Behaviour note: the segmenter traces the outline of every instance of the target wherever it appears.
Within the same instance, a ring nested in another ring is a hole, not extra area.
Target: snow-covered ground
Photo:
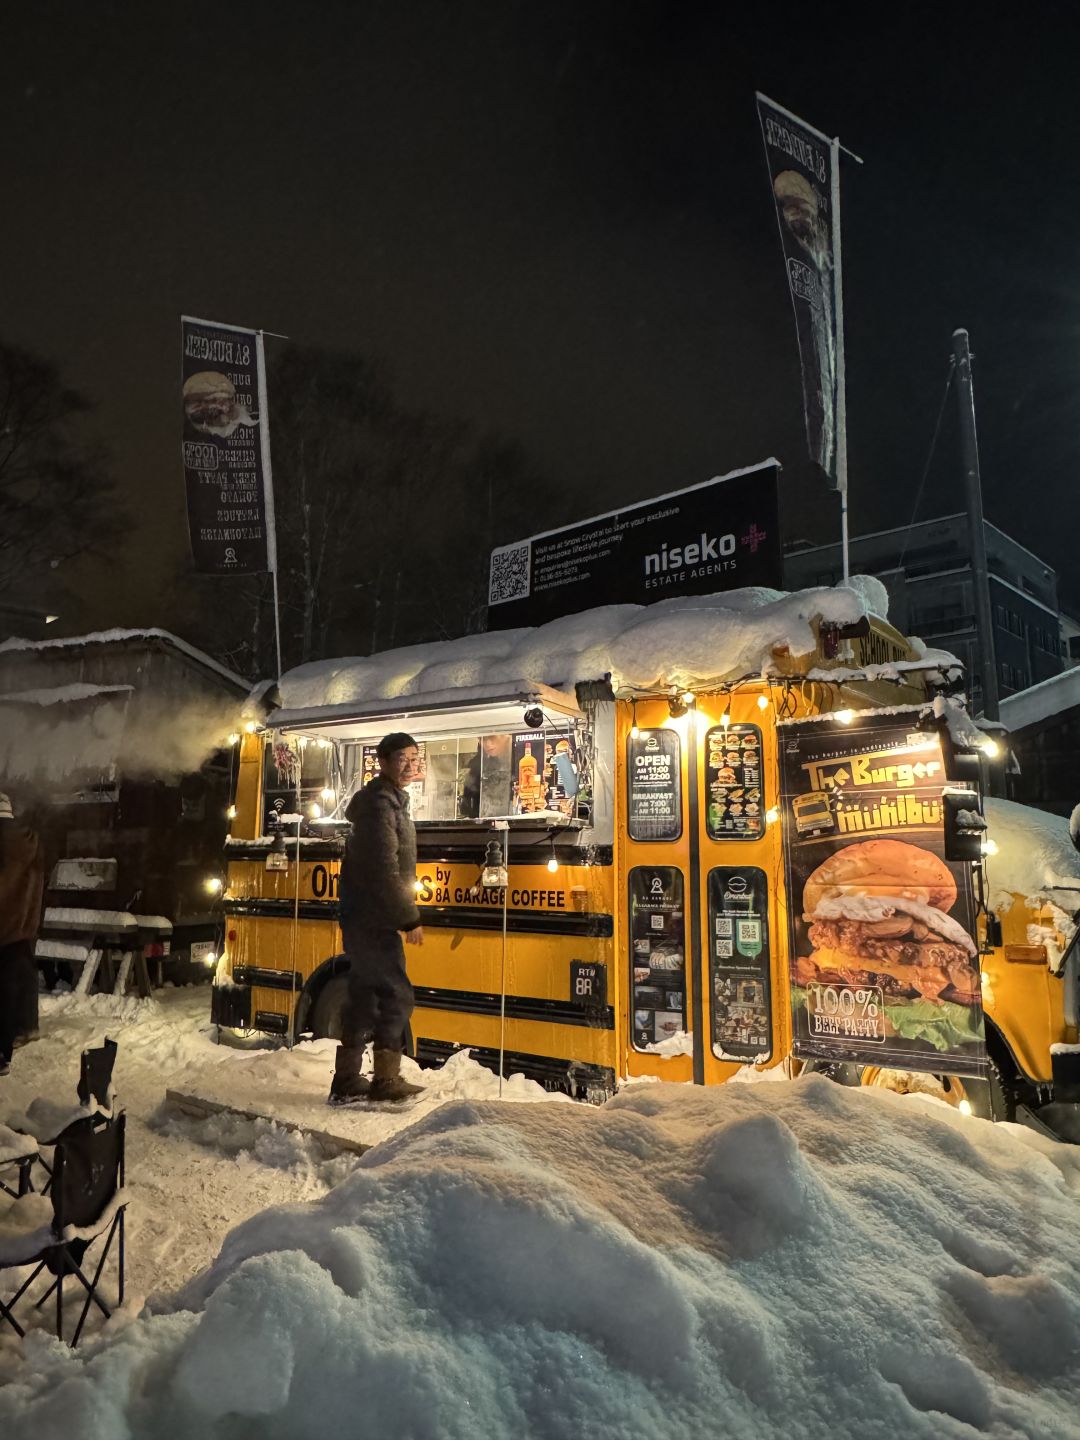
[[[966,1118],[929,1098],[845,1089],[819,1077],[700,1090],[651,1082],[631,1085],[605,1107],[469,1098],[498,1083],[460,1059],[433,1085],[450,1103],[347,1118],[359,1138],[365,1125],[399,1130],[362,1157],[324,1158],[313,1143],[264,1122],[179,1119],[160,1110],[164,1089],[222,1088],[294,1114],[306,1105],[325,1130],[346,1118],[320,1104],[329,1077],[330,1045],[242,1053],[212,1044],[204,991],[167,992],[160,1005],[126,1002],[126,1022],[69,1003],[46,1002],[42,1040],[18,1053],[12,1075],[0,1085],[0,1119],[44,1087],[74,1088],[79,1047],[110,1032],[120,1043],[115,1087],[129,1114],[129,1267],[133,1291],[154,1296],[140,1319],[136,1302],[72,1353],[41,1334],[3,1344],[0,1435],[108,1440],[136,1437],[488,1437],[859,1437],[1075,1437],[1080,1388],[1080,1152],[1015,1128]],[[541,1093],[519,1080],[507,1091],[522,1100]]]

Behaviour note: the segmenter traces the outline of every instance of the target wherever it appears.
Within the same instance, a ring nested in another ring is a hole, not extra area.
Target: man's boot
[[[411,1083],[400,1077],[401,1053],[397,1051],[374,1049],[374,1072],[368,1096],[371,1101],[401,1101],[423,1093],[423,1087]]]
[[[335,1071],[328,1099],[329,1105],[348,1105],[370,1098],[371,1082],[360,1074],[366,1046],[350,1047],[339,1045],[336,1054]]]

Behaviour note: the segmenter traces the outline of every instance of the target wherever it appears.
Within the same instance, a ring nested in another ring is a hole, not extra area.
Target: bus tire
[[[310,1012],[310,1027],[315,1039],[332,1038],[340,1041],[342,1030],[342,1018],[347,998],[348,982],[347,974],[332,975],[321,988],[316,996]]]
[[[1018,1096],[1016,1088],[1002,1065],[993,1056],[987,1055],[987,1077],[985,1081],[970,1080],[966,1082],[966,1092],[974,1115],[991,1120],[1014,1122],[1016,1118]]]

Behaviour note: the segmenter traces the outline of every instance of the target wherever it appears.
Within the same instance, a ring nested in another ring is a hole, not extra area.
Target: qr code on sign
[[[525,542],[493,551],[491,558],[489,585],[489,606],[528,597],[530,591],[531,567],[531,543]]]

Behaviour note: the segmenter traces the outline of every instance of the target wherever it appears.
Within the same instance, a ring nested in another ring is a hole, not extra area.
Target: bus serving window
[[[713,868],[708,878],[711,1033],[713,1055],[721,1059],[756,1060],[770,1057],[772,1041],[767,877],[763,869],[747,866]]]
[[[301,834],[312,833],[312,820],[319,814],[333,812],[336,796],[329,802],[324,795],[331,783],[332,747],[304,737],[275,735],[265,744],[263,776],[263,834],[273,834],[281,825],[280,817],[301,814]],[[295,834],[295,821],[285,824],[284,828]]]
[[[752,724],[732,724],[710,729],[706,737],[705,758],[706,822],[709,839],[758,839],[765,833],[765,807],[761,760],[762,740],[760,727]]]
[[[686,935],[682,872],[673,866],[635,867],[628,876],[632,1035],[635,1049],[648,1050],[686,1034]]]

